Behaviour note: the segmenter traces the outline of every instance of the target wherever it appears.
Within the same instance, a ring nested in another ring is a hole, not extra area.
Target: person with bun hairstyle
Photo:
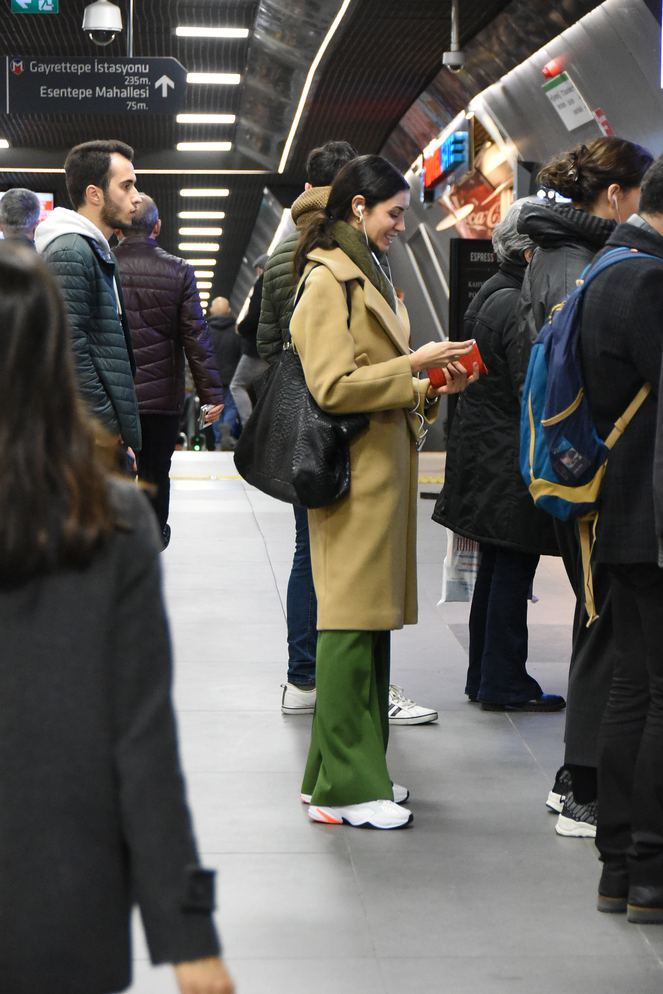
[[[12,994],[106,994],[126,989],[131,983],[131,909],[139,905],[152,962],[174,964],[181,994],[233,994],[234,986],[221,959],[213,920],[214,874],[200,865],[185,794],[171,696],[171,655],[160,581],[161,538],[149,502],[134,484],[109,475],[102,456],[117,459],[116,441],[86,410],[77,389],[64,302],[53,277],[34,251],[15,244],[0,244],[0,761],[4,786],[0,808],[0,988]]]
[[[391,242],[402,232],[411,194],[405,177],[386,160],[376,155],[363,155],[346,164],[333,181],[325,210],[317,211],[302,234],[295,257],[301,295],[291,318],[291,336],[301,359],[308,388],[320,408],[333,414],[364,412],[369,415],[369,428],[350,444],[351,482],[349,493],[333,505],[308,511],[313,576],[318,601],[316,671],[317,700],[301,795],[312,821],[387,829],[406,827],[412,820],[411,812],[398,804],[407,800],[408,790],[392,782],[387,767],[390,631],[417,622],[416,565],[417,446],[437,412],[439,396],[460,391],[479,376],[477,368],[470,376],[454,361],[471,351],[472,343],[432,341],[411,352],[408,316],[384,267]],[[444,368],[446,384],[437,390],[417,375],[429,367]]]
[[[616,137],[603,137],[575,147],[547,163],[538,175],[538,183],[550,192],[569,199],[570,203],[544,202],[523,207],[517,229],[530,237],[537,247],[524,280],[518,315],[519,329],[533,341],[554,306],[575,288],[577,280],[595,255],[605,245],[618,223],[625,222],[638,208],[642,178],[654,159],[642,146]],[[547,800],[548,808],[560,814],[555,827],[558,834],[569,837],[595,837],[597,821],[596,784],[597,755],[599,730],[609,691],[615,656],[609,574],[604,565],[593,563],[592,571],[598,619],[587,629],[580,547],[575,523],[555,521],[555,532],[564,564],[576,596],[566,715],[564,764],[558,772]]]

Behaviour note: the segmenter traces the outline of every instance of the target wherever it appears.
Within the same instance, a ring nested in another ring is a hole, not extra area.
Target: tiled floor
[[[512,716],[484,713],[464,700],[467,604],[438,605],[445,532],[429,520],[433,502],[420,500],[420,624],[393,636],[394,678],[412,696],[440,710],[438,725],[394,729],[390,749],[391,775],[411,789],[415,825],[406,832],[369,832],[310,824],[298,795],[310,720],[280,715],[279,698],[286,660],[284,603],[293,545],[292,509],[243,486],[228,454],[179,453],[173,466],[172,540],[163,560],[176,657],[176,695],[183,758],[200,846],[206,863],[218,868],[219,919],[226,955],[240,994],[553,994],[658,994],[663,988],[663,929],[631,926],[620,916],[599,915],[594,909],[598,867],[592,841],[558,839],[544,802],[561,756],[561,715]],[[530,606],[531,670],[548,692],[564,692],[572,602],[558,561],[543,560],[534,586],[539,602]],[[151,969],[138,927],[134,994],[173,994],[175,987],[169,968]],[[424,473],[440,472],[436,458],[427,456]],[[436,489],[427,475],[424,490]]]

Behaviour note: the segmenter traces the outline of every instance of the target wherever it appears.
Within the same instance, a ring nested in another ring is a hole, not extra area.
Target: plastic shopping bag
[[[440,603],[451,602],[466,602],[471,601],[480,561],[480,554],[478,542],[459,536],[446,527],[447,541],[447,550],[443,565],[442,589]]]

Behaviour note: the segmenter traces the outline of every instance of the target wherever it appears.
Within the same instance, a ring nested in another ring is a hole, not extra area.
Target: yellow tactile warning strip
[[[170,481],[238,481],[242,478],[237,474],[221,475],[211,474],[204,474],[198,475],[188,474],[184,475],[178,474],[171,474]],[[442,484],[444,481],[444,475],[420,475],[418,479],[419,484]]]

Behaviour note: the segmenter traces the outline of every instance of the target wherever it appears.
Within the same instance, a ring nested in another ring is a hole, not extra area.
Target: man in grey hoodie
[[[64,166],[68,193],[74,209],[56,208],[36,230],[34,243],[61,287],[68,315],[79,390],[90,412],[128,447],[139,451],[141,444],[141,431],[133,379],[135,372],[130,333],[125,317],[116,262],[108,242],[114,228],[128,225],[140,202],[133,165],[133,148],[119,141],[92,141],[76,146],[69,152]]]

